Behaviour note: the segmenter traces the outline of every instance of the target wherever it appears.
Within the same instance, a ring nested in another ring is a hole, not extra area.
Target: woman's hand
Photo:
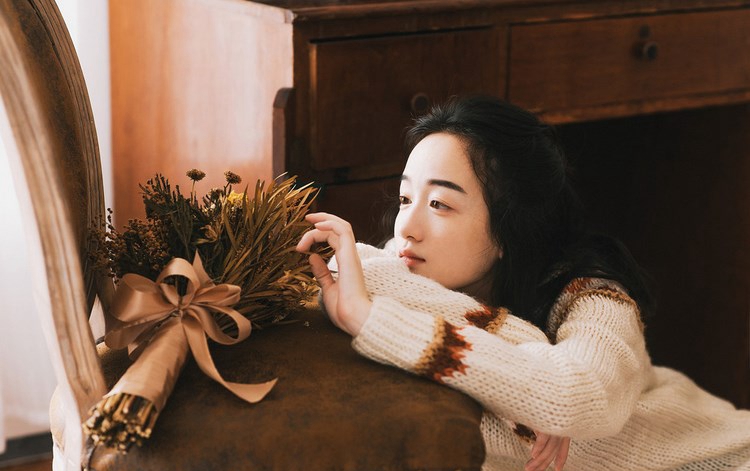
[[[341,218],[325,213],[311,213],[304,218],[316,226],[303,235],[296,247],[298,252],[309,252],[313,244],[326,242],[335,250],[338,266],[338,280],[334,280],[331,273],[323,259],[317,254],[310,254],[310,262],[313,274],[321,286],[324,304],[331,319],[334,324],[351,335],[356,336],[367,318],[372,304],[367,295],[360,259],[356,249],[356,241],[350,224]]]
[[[561,471],[567,459],[570,442],[570,438],[552,436],[544,433],[536,432],[536,441],[532,449],[531,454],[532,458],[525,465],[525,471],[544,471],[554,461],[556,471]]]

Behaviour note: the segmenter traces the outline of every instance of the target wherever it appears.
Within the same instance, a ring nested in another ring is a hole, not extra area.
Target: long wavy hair
[[[425,137],[434,133],[449,133],[461,139],[465,144],[475,172],[482,186],[489,213],[491,234],[503,250],[503,256],[494,266],[491,304],[508,308],[517,315],[545,330],[552,305],[564,287],[575,277],[599,277],[613,280],[622,284],[639,306],[643,315],[652,310],[653,302],[645,274],[622,243],[616,239],[590,231],[585,221],[583,207],[570,182],[568,165],[554,129],[529,112],[497,98],[485,96],[454,98],[443,104],[435,106],[426,114],[416,119],[406,136],[406,149],[409,153]]]

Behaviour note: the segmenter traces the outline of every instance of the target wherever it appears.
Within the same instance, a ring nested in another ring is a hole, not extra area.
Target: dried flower
[[[240,176],[231,171],[227,171],[224,173],[227,183],[231,185],[241,183],[242,180]]]
[[[196,169],[190,169],[186,174],[189,178],[195,182],[201,181],[206,175],[203,171]]]
[[[241,207],[243,203],[248,200],[246,193],[239,193],[232,191],[226,198],[226,202],[234,207]]]
[[[209,243],[214,242],[218,240],[218,235],[216,230],[210,225],[205,225],[202,229],[204,232],[204,239],[198,240],[197,243],[202,243],[206,242]]]
[[[240,176],[228,171],[225,175],[229,184],[223,188],[213,188],[199,200],[192,192],[184,196],[178,186],[172,187],[166,178],[158,174],[141,186],[146,213],[146,220],[135,219],[130,221],[119,231],[111,224],[111,211],[107,224],[98,224],[92,229],[93,239],[92,262],[117,280],[128,273],[135,273],[154,280],[172,258],[179,257],[192,260],[198,250],[208,275],[216,282],[241,286],[241,298],[235,308],[258,326],[275,323],[316,295],[317,286],[312,276],[306,255],[290,250],[309,227],[304,218],[317,192],[309,184],[296,189],[294,176],[283,181],[273,180],[269,186],[259,180],[253,192],[234,193],[229,185],[241,182]],[[186,173],[194,182],[204,177],[203,172],[194,169]]]

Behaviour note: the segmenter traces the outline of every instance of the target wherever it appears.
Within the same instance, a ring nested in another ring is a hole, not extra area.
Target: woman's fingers
[[[314,228],[305,233],[301,238],[296,247],[297,252],[309,252],[313,244],[327,242],[335,250],[338,245],[338,236],[334,233],[330,231],[325,231]]]
[[[542,451],[536,458],[537,465],[537,469],[542,470],[546,469],[553,461],[557,453],[558,447],[562,439],[558,437],[551,437]]]
[[[562,447],[567,448],[567,444],[566,439],[541,433],[537,433],[537,440],[532,450],[532,458],[526,464],[525,471],[541,471],[546,469],[559,455]]]
[[[533,447],[531,451],[531,457],[536,458],[541,452],[545,447],[551,436],[547,434],[536,432],[536,440]]]
[[[326,242],[330,246],[337,251],[342,248],[356,252],[354,236],[350,224],[344,220],[335,216],[325,213],[310,213],[305,218],[307,221],[313,223],[315,227],[303,235],[297,245],[296,250],[300,252],[309,252],[313,244]]]
[[[313,275],[317,280],[321,287],[325,291],[330,286],[336,282],[333,279],[332,275],[325,262],[319,254],[310,254],[309,261]]]
[[[562,443],[554,460],[555,464],[555,471],[562,471],[564,465],[567,459],[570,443],[570,438],[564,438]]]
[[[546,444],[536,457],[531,459],[526,465],[526,471],[542,471],[546,469],[555,457],[557,450],[556,446],[557,437],[552,437]]]
[[[315,213],[310,213],[305,216],[305,220],[311,223],[315,224],[315,223],[327,220],[335,220],[343,222],[347,222],[345,220],[335,215],[329,213],[323,212],[317,212]]]
[[[315,230],[328,234],[329,237],[333,235],[339,240],[343,242],[350,243],[353,247],[356,241],[350,224],[343,220],[338,218],[334,219],[328,219],[314,223]],[[342,247],[333,247],[337,249]]]
[[[327,242],[335,251],[340,273],[347,272],[354,274],[361,272],[361,264],[356,247],[356,241],[350,223],[338,217],[325,213],[313,213],[306,216],[307,221],[314,223],[315,228],[304,234],[297,246],[297,251],[309,251],[314,243]]]
[[[338,291],[336,286],[336,282],[333,277],[324,260],[317,254],[310,254],[309,259],[312,272],[321,288],[324,302],[329,319],[338,327],[342,328],[338,317]]]

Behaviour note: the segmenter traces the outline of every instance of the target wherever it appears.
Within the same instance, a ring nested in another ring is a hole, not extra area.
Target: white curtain
[[[4,226],[0,234],[0,315],[0,411],[3,415],[2,428],[9,439],[36,433],[48,430],[48,404],[55,384],[55,380],[31,293],[31,279],[27,257],[27,247],[21,225],[21,217],[7,158],[4,154],[0,162],[0,219]]]
[[[23,232],[18,202],[10,173],[9,164],[3,143],[0,141],[0,263],[0,453],[4,452],[6,439],[16,438],[49,430],[48,408],[55,381],[35,308],[32,301],[27,251],[39,249],[27,246]],[[81,62],[94,114],[100,147],[107,205],[111,208],[111,153],[108,18],[107,0],[56,0],[66,22]]]

